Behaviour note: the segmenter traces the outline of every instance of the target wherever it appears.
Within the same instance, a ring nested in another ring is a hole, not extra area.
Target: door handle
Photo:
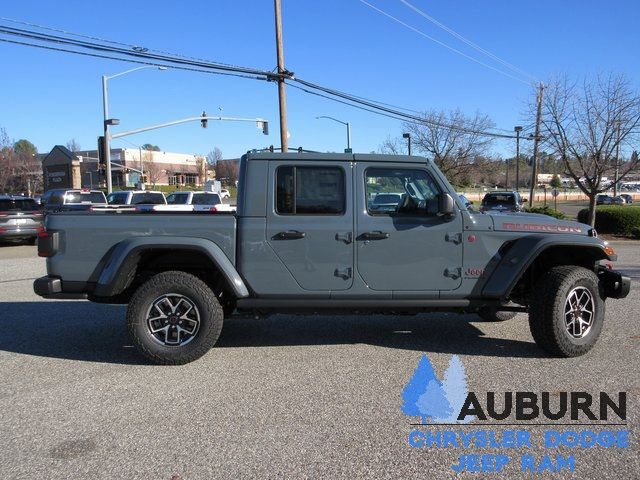
[[[298,239],[305,238],[306,234],[305,232],[302,232],[294,230],[289,230],[291,231],[286,231],[280,232],[276,234],[271,238],[274,240],[285,240]]]
[[[359,238],[363,240],[381,240],[386,239],[390,237],[390,234],[386,232],[378,231],[371,231],[373,232],[368,232],[361,234]]]

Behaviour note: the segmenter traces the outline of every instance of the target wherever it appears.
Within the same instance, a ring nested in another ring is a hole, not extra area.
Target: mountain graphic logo
[[[402,399],[403,403],[401,409],[405,415],[413,417],[420,417],[422,423],[468,423],[473,419],[467,415],[463,421],[456,420],[462,408],[468,393],[467,380],[464,367],[458,355],[453,355],[447,369],[444,373],[442,380],[438,379],[433,366],[427,356],[423,354],[413,374],[402,391]]]

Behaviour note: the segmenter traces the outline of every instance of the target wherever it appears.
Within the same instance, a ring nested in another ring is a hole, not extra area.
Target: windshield
[[[11,212],[32,211],[36,211],[40,208],[38,204],[32,199],[0,199],[0,211],[7,212]]]
[[[105,198],[103,192],[81,192],[77,191],[75,192],[66,192],[65,197],[64,204],[77,204],[81,203],[100,204],[105,204]]]
[[[490,194],[485,196],[482,203],[486,206],[503,205],[515,205],[515,196],[507,194]]]

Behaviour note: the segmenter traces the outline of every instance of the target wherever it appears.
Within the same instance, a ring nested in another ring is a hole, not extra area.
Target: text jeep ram
[[[47,298],[84,298],[101,303],[128,303],[127,320],[132,339],[143,354],[156,363],[179,364],[198,359],[216,343],[225,318],[235,311],[265,314],[276,312],[408,312],[442,310],[477,312],[484,320],[505,320],[519,311],[528,311],[531,334],[539,346],[556,356],[579,356],[592,348],[603,327],[606,297],[621,298],[628,294],[631,280],[610,268],[615,255],[589,226],[540,215],[516,213],[496,214],[477,213],[466,208],[433,162],[419,157],[347,154],[249,153],[241,159],[237,214],[72,212],[49,215],[39,241],[39,255],[47,257],[48,275],[34,281],[35,293]]]

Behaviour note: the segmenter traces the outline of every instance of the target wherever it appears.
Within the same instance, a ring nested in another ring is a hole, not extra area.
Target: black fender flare
[[[207,256],[226,280],[236,298],[245,298],[249,296],[249,292],[244,282],[232,263],[220,247],[213,242],[207,239],[192,237],[177,237],[163,236],[161,237],[135,237],[119,242],[102,262],[103,267],[100,272],[93,294],[99,297],[110,297],[121,293],[128,285],[140,259],[142,254],[146,251],[159,249],[173,252],[180,251],[196,251]],[[179,264],[175,267],[179,271]]]
[[[589,249],[592,253],[595,262],[599,260],[616,260],[606,252],[604,243],[597,238],[593,237],[568,234],[554,234],[552,235],[530,235],[515,240],[499,261],[482,287],[481,294],[482,298],[503,300],[507,298],[524,273],[535,260],[545,251],[554,247],[569,247],[579,249]]]

